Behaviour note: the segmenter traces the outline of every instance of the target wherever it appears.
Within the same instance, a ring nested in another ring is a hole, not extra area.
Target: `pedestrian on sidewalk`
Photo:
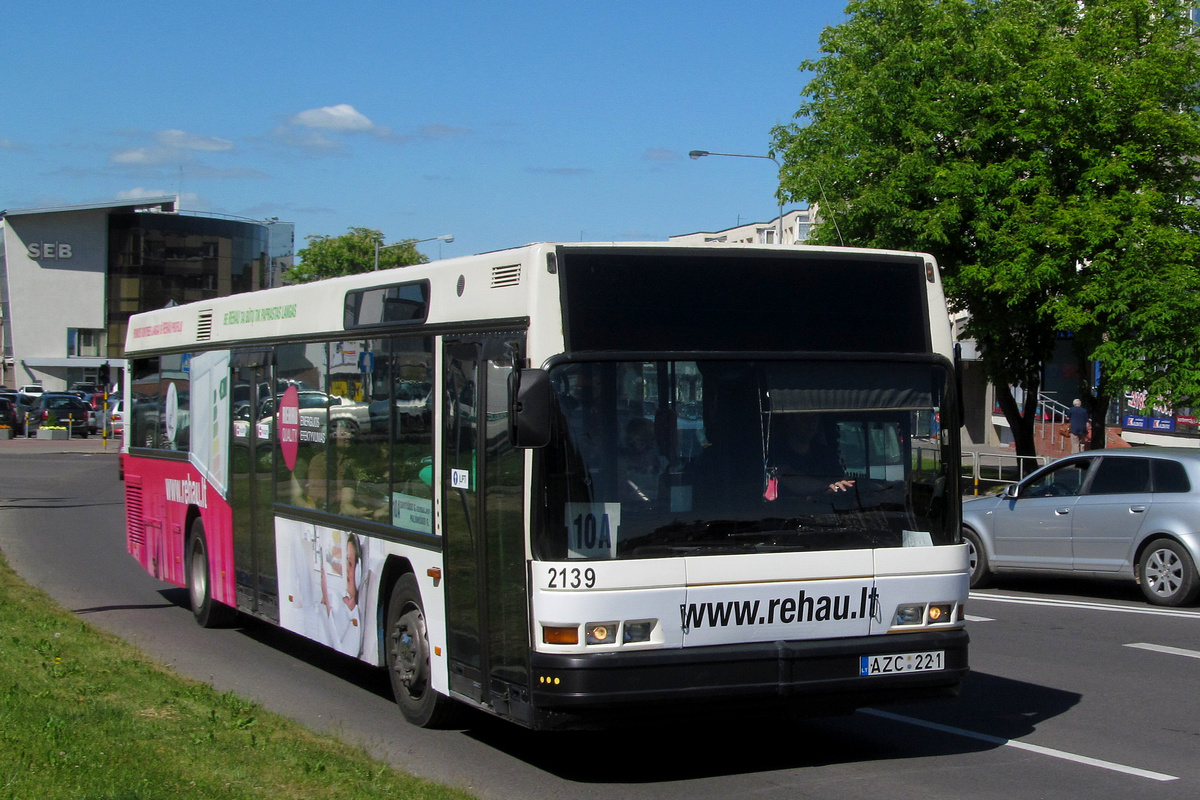
[[[1072,452],[1082,452],[1086,447],[1088,441],[1089,415],[1087,410],[1083,408],[1081,400],[1077,398],[1073,402],[1073,406],[1069,412],[1069,430],[1072,440]]]

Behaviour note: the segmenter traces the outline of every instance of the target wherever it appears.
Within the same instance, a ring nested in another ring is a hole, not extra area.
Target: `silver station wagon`
[[[1176,606],[1192,603],[1200,591],[1196,565],[1200,557],[1200,449],[1145,448],[1089,451],[1059,459],[997,495],[969,500],[963,504],[963,536],[969,547],[972,589],[984,587],[993,575],[1002,573],[1063,574],[1138,582],[1147,599],[1155,605]]]

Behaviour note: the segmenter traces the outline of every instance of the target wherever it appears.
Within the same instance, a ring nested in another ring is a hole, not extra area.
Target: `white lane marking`
[[[1129,643],[1123,646],[1151,651],[1200,659],[1200,651],[1190,650],[1181,648],[1159,645],[1148,643]]]
[[[872,708],[862,708],[862,713],[982,741],[993,744],[1006,746],[1086,765],[1162,782],[1178,780],[1178,777],[1071,753],[1055,749],[1002,738],[887,712]]]
[[[970,622],[988,622],[995,620],[992,618],[983,617],[971,615],[966,615],[965,619]]]
[[[1022,598],[975,592],[971,592],[968,597],[972,600],[1028,605],[1108,611],[1133,614],[1190,618],[1200,620],[1200,611],[1192,611],[1175,609],[1147,607],[1143,608],[1106,603],[1060,600],[1045,598]]]

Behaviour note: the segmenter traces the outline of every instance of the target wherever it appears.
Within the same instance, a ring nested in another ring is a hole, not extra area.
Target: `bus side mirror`
[[[551,434],[551,413],[552,391],[548,371],[528,368],[514,371],[509,375],[509,397],[510,403],[509,430],[511,443],[517,448],[533,448],[544,447],[549,443]]]

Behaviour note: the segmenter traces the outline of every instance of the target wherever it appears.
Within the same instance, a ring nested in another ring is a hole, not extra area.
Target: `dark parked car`
[[[13,390],[6,390],[0,393],[0,397],[9,400],[12,405],[15,421],[12,427],[15,435],[19,436],[24,435],[26,417],[36,399],[35,396],[26,395]]]
[[[12,431],[15,436],[19,429],[17,418],[17,412],[15,400],[11,398],[0,396],[0,424],[7,425]]]
[[[42,427],[53,426],[70,427],[70,435],[80,434],[84,439],[90,434],[91,418],[94,413],[89,405],[75,394],[57,393],[43,393],[34,401],[29,418],[29,431],[35,431]]]
[[[1200,591],[1200,449],[1140,448],[1090,451],[1056,460],[998,495],[967,501],[963,506],[963,538],[968,545],[972,587],[981,587],[997,573],[1056,574],[1136,581],[1147,599],[1155,605],[1176,606],[1193,602]]]

